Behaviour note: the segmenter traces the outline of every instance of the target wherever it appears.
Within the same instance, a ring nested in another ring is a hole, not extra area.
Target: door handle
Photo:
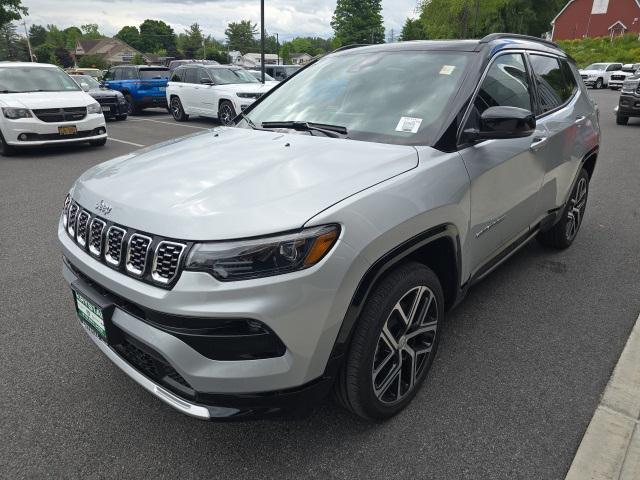
[[[535,137],[530,147],[532,151],[536,151],[542,148],[548,141],[548,137]]]
[[[585,116],[577,116],[575,122],[575,124],[581,124],[588,118]]]

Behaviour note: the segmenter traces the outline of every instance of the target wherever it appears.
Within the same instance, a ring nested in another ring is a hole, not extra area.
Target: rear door
[[[165,67],[159,67],[155,68],[149,67],[144,67],[138,69],[139,87],[140,91],[144,93],[145,96],[158,97],[164,97],[166,93],[166,89],[170,73],[169,69]]]
[[[180,94],[183,104],[189,112],[196,113],[201,113],[201,106],[197,99],[197,93],[196,89],[198,85],[198,69],[195,67],[185,67],[183,74],[183,80],[182,87],[180,91]]]
[[[546,137],[546,131],[543,125],[529,138],[489,140],[465,146],[464,141],[460,151],[471,180],[470,193],[471,197],[470,246],[469,269],[476,274],[508,245],[528,235],[530,227],[539,210],[539,193],[546,166],[535,151],[537,143]],[[492,61],[475,96],[464,129],[478,129],[480,116],[487,108],[495,106],[509,106],[534,111],[534,99],[531,76],[524,53],[512,52],[498,55]]]
[[[529,57],[535,80],[537,96],[537,123],[547,131],[545,141],[539,145],[537,154],[545,164],[545,175],[540,197],[542,214],[547,214],[562,206],[565,202],[583,158],[597,142],[596,120],[591,102],[578,84],[577,73],[565,59],[539,53],[531,53]]]

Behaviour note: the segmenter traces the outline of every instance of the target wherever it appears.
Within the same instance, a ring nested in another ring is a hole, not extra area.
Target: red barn
[[[552,40],[577,39],[587,37],[615,36],[633,32],[640,33],[640,0],[570,0],[552,22]]]

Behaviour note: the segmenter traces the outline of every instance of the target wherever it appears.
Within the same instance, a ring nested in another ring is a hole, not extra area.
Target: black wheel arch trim
[[[334,359],[345,355],[358,319],[366,300],[379,280],[394,267],[398,265],[416,251],[438,240],[445,238],[450,240],[454,251],[456,266],[456,295],[460,292],[462,266],[460,239],[459,231],[455,225],[447,223],[429,229],[405,241],[383,255],[370,266],[361,279],[349,305],[333,347],[330,359]],[[455,304],[457,299],[451,303]]]

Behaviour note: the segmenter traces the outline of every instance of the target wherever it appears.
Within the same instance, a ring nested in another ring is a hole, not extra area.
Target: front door
[[[467,147],[460,152],[470,177],[471,212],[470,235],[469,239],[471,255],[468,267],[472,273],[477,271],[504,247],[519,238],[528,234],[531,222],[538,215],[540,187],[545,173],[545,163],[537,154],[538,145],[543,144],[547,137],[546,128],[542,124],[530,138],[488,140]],[[475,98],[465,128],[478,128],[480,115],[488,108],[496,106],[509,106],[534,111],[533,92],[531,78],[523,53],[504,53],[493,60]]]

